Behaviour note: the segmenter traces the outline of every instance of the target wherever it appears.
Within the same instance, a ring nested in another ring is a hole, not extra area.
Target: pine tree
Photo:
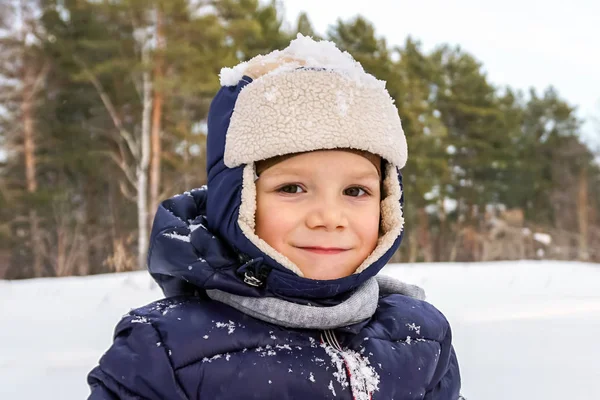
[[[312,25],[308,16],[305,12],[301,12],[298,17],[296,23],[295,31],[305,36],[309,36],[316,40],[321,40],[322,38],[317,34]]]
[[[4,156],[13,161],[12,168],[8,166],[4,169],[7,189],[13,187],[21,192],[14,198],[17,212],[6,216],[8,222],[4,223],[5,229],[15,233],[19,240],[24,241],[26,245],[11,255],[20,268],[11,271],[9,276],[19,277],[24,275],[45,276],[45,268],[42,217],[38,212],[37,204],[42,200],[39,186],[41,125],[38,116],[38,109],[40,105],[40,94],[43,90],[48,73],[48,66],[41,51],[39,42],[40,26],[36,17],[37,5],[34,1],[5,3],[2,9],[1,28],[6,33],[0,40],[0,52],[4,55],[0,67],[0,79],[2,91],[2,130],[1,135],[5,145]]]
[[[453,197],[458,201],[458,212],[461,217],[468,219],[472,217],[475,208],[498,201],[494,184],[505,167],[505,162],[510,144],[498,103],[495,88],[490,85],[481,70],[481,64],[458,48],[454,49],[442,47],[432,55],[440,71],[435,93],[435,105],[448,131],[448,141],[452,174],[450,185]]]
[[[245,61],[259,54],[266,54],[274,50],[284,48],[289,42],[292,36],[283,29],[283,20],[276,1],[272,0],[262,6],[258,0],[218,0],[214,5],[225,29],[229,45],[235,50],[236,62]]]

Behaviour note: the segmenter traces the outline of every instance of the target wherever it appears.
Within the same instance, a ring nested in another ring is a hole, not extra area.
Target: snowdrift
[[[425,288],[429,300],[445,313],[452,324],[457,352],[463,375],[463,391],[469,400],[543,399],[548,400],[587,400],[600,398],[600,265],[557,262],[498,262],[500,263],[391,265],[383,269],[384,273]],[[85,376],[111,342],[113,329],[120,317],[131,309],[161,298],[161,292],[145,271],[99,276],[0,282],[0,398],[18,400],[43,399],[81,400],[89,394]]]

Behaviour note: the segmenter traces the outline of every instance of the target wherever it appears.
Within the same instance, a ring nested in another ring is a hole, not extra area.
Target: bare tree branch
[[[104,90],[100,82],[87,66],[83,60],[76,55],[73,56],[76,63],[80,66],[87,77],[92,84],[96,89],[102,101],[110,115],[116,128],[120,131],[124,129],[121,119],[118,114],[112,102]]]
[[[124,197],[133,202],[137,202],[137,196],[131,192],[130,191],[125,183],[121,180],[119,180],[119,186],[120,190]]]
[[[134,188],[136,184],[136,180],[134,172],[127,166],[127,164],[114,153],[109,151],[99,151],[100,154],[106,155],[115,162],[115,163],[123,172],[129,183],[130,183]]]
[[[28,92],[28,96],[23,100],[25,101],[29,101],[36,95],[39,88],[45,80],[50,69],[50,66],[48,62],[46,62],[35,79],[30,91]]]
[[[139,159],[139,142],[126,130],[121,130],[120,133],[121,137],[124,139],[128,146],[130,152],[136,161],[140,160]]]
[[[76,55],[74,55],[74,60],[82,69],[84,73],[95,88],[99,95],[120,135],[127,143],[130,151],[136,160],[139,158],[139,151],[137,143],[131,134],[125,129],[121,119],[108,95],[105,91],[101,83],[86,65],[84,61]]]

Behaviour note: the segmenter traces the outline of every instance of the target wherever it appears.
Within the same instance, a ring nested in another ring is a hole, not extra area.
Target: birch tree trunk
[[[150,57],[150,48],[147,43],[144,43],[142,49],[142,61],[145,68],[142,77],[143,88],[142,93],[143,104],[142,121],[140,152],[140,159],[136,169],[137,188],[138,228],[138,265],[140,269],[145,268],[146,262],[146,254],[148,247],[148,180],[148,169],[150,157],[150,145],[152,101],[152,78],[150,73],[146,67],[148,66]]]

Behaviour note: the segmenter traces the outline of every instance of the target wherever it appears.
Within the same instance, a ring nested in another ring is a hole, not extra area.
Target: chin
[[[349,270],[344,270],[328,271],[326,266],[321,270],[315,270],[311,268],[313,270],[309,270],[300,267],[300,268],[304,274],[305,278],[316,280],[333,280],[343,278],[352,275],[356,268]]]

